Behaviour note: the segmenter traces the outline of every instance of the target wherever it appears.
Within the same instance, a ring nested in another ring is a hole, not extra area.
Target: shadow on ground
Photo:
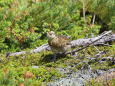
[[[43,62],[48,63],[49,62],[53,62],[54,60],[53,61],[54,55],[55,54],[50,54],[43,56],[44,57],[40,60]],[[68,58],[70,57],[64,54],[57,54],[56,56],[56,60],[63,58]]]

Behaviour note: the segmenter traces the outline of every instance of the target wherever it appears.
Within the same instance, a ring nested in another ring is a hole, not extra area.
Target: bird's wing
[[[65,45],[70,45],[70,40],[65,36],[57,36],[57,38],[55,39],[49,40],[48,43],[51,47],[60,48],[67,46]]]
[[[71,44],[70,39],[69,37],[62,35],[57,37],[62,41],[62,43],[65,45],[70,45]]]
[[[58,48],[61,47],[59,43],[59,40],[57,39],[51,39],[53,40],[48,40],[48,44],[52,47]]]

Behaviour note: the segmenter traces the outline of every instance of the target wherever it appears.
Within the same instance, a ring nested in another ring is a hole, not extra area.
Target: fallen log
[[[66,54],[71,54],[72,53],[78,52],[78,51],[82,50],[88,47],[88,46],[90,46],[90,45],[95,45],[100,43],[100,44],[104,42],[107,41],[107,40],[110,40],[110,37],[107,36],[108,35],[111,33],[111,31],[108,31],[109,32],[104,33],[94,38],[91,38],[89,39],[87,41],[85,40],[85,41],[82,41],[84,45],[85,44],[84,46],[78,49],[75,49],[71,51],[66,53]],[[105,38],[102,37],[106,36],[106,41]],[[96,43],[96,42],[98,42]],[[103,39],[103,40],[102,39]],[[76,42],[75,43],[76,43]],[[86,43],[86,44],[85,44]]]
[[[87,47],[91,44],[96,45],[111,41],[115,41],[115,34],[109,34],[113,31],[108,31],[108,32],[101,34],[96,37],[91,38],[87,38],[79,39],[71,41],[71,47],[79,46],[83,46]],[[39,52],[50,50],[50,48],[48,44],[44,44],[40,46],[35,48],[36,49],[29,50],[31,51],[23,51],[11,53],[6,53],[6,57],[12,56],[23,55],[21,54],[32,53],[41,53]],[[73,51],[76,52],[80,50],[75,50],[77,51]]]

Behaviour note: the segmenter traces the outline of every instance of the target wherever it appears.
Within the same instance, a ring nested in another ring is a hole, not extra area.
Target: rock
[[[32,68],[39,68],[39,66],[32,66]]]
[[[66,75],[69,77],[61,78],[58,80],[51,82],[48,83],[47,86],[85,86],[83,85],[87,82],[86,81],[92,78],[94,78],[101,75],[105,74],[107,71],[110,72],[115,71],[115,69],[107,70],[98,70],[95,72],[90,69],[81,69],[76,72],[71,72],[73,73]],[[67,67],[67,69],[58,68],[59,71],[63,74],[69,73],[68,72],[69,69]]]

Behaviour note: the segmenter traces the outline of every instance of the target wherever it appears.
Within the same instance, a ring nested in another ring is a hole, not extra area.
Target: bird
[[[71,50],[71,42],[69,37],[62,35],[55,35],[57,34],[53,31],[49,31],[48,33],[47,31],[48,43],[51,49],[54,54],[54,56],[53,60],[56,60],[56,56],[58,53],[62,53],[62,54],[66,53],[70,48]]]

